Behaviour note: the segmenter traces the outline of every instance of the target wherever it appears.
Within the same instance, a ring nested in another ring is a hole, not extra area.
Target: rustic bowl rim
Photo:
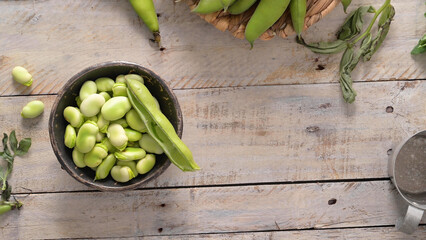
[[[100,186],[92,182],[82,178],[66,165],[61,153],[58,148],[58,143],[54,136],[54,128],[53,126],[55,118],[55,113],[59,103],[68,90],[75,82],[80,80],[85,75],[92,71],[104,68],[122,66],[131,67],[145,72],[154,78],[159,85],[160,83],[174,104],[177,116],[177,127],[176,131],[179,137],[182,137],[183,129],[183,123],[182,112],[176,96],[167,82],[151,70],[148,69],[134,62],[122,61],[107,61],[90,66],[82,70],[70,78],[58,93],[52,106],[50,113],[48,130],[49,128],[49,136],[51,145],[57,159],[65,171],[75,179],[80,182],[89,187],[92,187],[98,190],[105,191],[121,191],[134,189],[145,184],[161,175],[170,166],[171,162],[169,159],[150,176],[132,184],[114,187],[106,186]]]

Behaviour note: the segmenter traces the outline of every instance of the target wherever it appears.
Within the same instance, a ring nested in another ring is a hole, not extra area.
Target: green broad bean
[[[238,0],[228,8],[228,12],[231,14],[236,15],[240,14],[248,10],[257,0]]]
[[[98,114],[97,124],[99,128],[99,132],[104,133],[106,133],[109,125],[110,123],[110,121],[104,119],[101,113]]]
[[[110,122],[112,123],[110,124],[115,124],[113,123],[121,125],[123,128],[127,128],[129,126],[127,122],[124,118],[120,119]]]
[[[161,147],[172,162],[183,171],[192,171],[200,169],[193,159],[192,153],[189,149],[178,136],[173,126],[164,114],[156,106],[154,98],[146,87],[146,86],[137,81],[132,80],[128,80],[128,95],[132,105],[147,127],[148,132]]]
[[[117,148],[112,145],[108,138],[103,138],[105,139],[102,139],[101,143],[107,147],[108,151],[109,152],[113,153],[120,150],[117,149]]]
[[[112,178],[117,182],[123,183],[129,181],[135,177],[131,168],[127,166],[117,166],[117,165],[112,168],[110,173]]]
[[[147,131],[147,129],[144,123],[136,111],[137,110],[131,109],[126,115],[126,120],[128,124],[130,127],[131,128],[135,130],[143,133]]]
[[[124,129],[121,125],[117,124],[111,124],[108,128],[107,132],[107,136],[112,145],[118,149],[118,150],[122,151],[126,148],[128,140],[128,139],[125,133]]]
[[[157,15],[154,5],[153,0],[128,0],[131,4],[135,11],[154,35],[154,38],[155,42],[160,43],[161,39],[159,32],[159,27]]]
[[[97,168],[96,171],[95,180],[101,180],[106,178],[109,174],[116,162],[116,158],[115,158],[114,154],[109,154],[102,162]]]
[[[24,68],[20,66],[17,66],[12,69],[12,76],[14,80],[15,81],[23,85],[27,86],[31,86],[33,82],[33,78],[31,74]]]
[[[86,121],[80,128],[78,132],[76,140],[76,144],[75,146],[78,151],[82,153],[87,153],[91,151],[92,150],[96,143],[96,136],[99,131],[99,129],[95,122],[91,121]]]
[[[198,4],[192,11],[200,14],[208,14],[222,10],[224,7],[222,0],[200,0],[200,2]]]
[[[127,87],[126,83],[121,82],[119,83],[115,83],[113,87],[112,88],[113,93],[113,97],[122,96],[128,97],[127,96]]]
[[[133,148],[129,147],[120,152],[115,152],[114,154],[117,159],[123,161],[132,161],[144,158],[146,154],[145,150],[141,148]]]
[[[132,171],[135,177],[137,177],[139,174],[136,168],[136,162],[134,161],[123,161],[119,160],[118,162],[117,160],[117,165],[120,166],[126,166],[130,168],[131,168]]]
[[[93,168],[99,166],[102,162],[103,159],[107,157],[108,153],[108,150],[106,146],[100,143],[97,143],[93,148],[93,149],[84,155],[84,163],[89,167]]]
[[[77,106],[80,107],[82,102],[79,96],[78,95],[75,99]]]
[[[105,133],[98,132],[98,134],[96,136],[96,140],[97,142],[101,142],[105,137]]]
[[[154,154],[147,154],[144,158],[138,161],[136,165],[136,170],[137,170],[139,174],[145,174],[149,172],[154,167],[156,162],[156,158]]]
[[[291,0],[290,5],[290,11],[292,22],[293,27],[299,38],[300,38],[300,35],[304,28],[304,23],[306,12],[307,3],[306,0]]]
[[[97,92],[97,86],[95,82],[93,81],[85,81],[80,89],[79,96],[81,100],[82,101],[92,94],[96,94]]]
[[[38,100],[34,100],[26,104],[26,106],[24,106],[21,112],[21,116],[24,118],[33,118],[37,117],[43,113],[44,109],[44,103]]]
[[[111,100],[111,96],[106,92],[100,92],[99,94],[103,96],[105,100],[105,102],[109,100],[110,98]]]
[[[65,108],[63,114],[66,121],[70,123],[72,127],[79,128],[84,122],[84,117],[83,115],[78,108],[70,106],[69,106]]]
[[[126,83],[126,81],[124,75],[119,75],[117,76],[115,81],[117,82],[115,83],[120,83],[121,82]]]
[[[256,39],[260,36],[280,18],[288,7],[290,0],[261,0],[255,11],[247,24],[245,31],[245,37],[249,42],[253,49],[253,44]]]
[[[139,143],[138,141],[133,142],[129,141],[127,145],[127,147],[129,147],[140,148]]]
[[[147,134],[143,134],[142,138],[139,140],[139,144],[141,148],[150,153],[160,154],[164,153],[164,150],[162,148],[151,135]]]
[[[72,158],[74,163],[78,168],[82,168],[86,167],[86,164],[84,162],[84,154],[80,152],[75,148],[74,148],[72,152]]]
[[[92,94],[83,100],[80,107],[80,110],[85,117],[91,117],[95,116],[100,112],[102,107],[105,103],[105,99],[102,95],[98,94]]]
[[[73,148],[75,147],[76,139],[76,133],[75,128],[68,124],[66,128],[64,138],[64,142],[65,146],[69,148]]]
[[[101,92],[105,92],[112,91],[112,88],[115,83],[116,82],[112,79],[107,77],[102,77],[95,80],[95,82],[97,87],[97,91]]]
[[[131,109],[131,105],[128,98],[123,96],[117,96],[119,97],[114,97],[108,100],[102,107],[101,111],[103,116],[105,120],[112,121],[120,119]]]
[[[138,141],[142,138],[142,133],[139,132],[129,128],[126,128],[124,129],[129,141],[133,142]]]
[[[143,84],[144,84],[144,80],[143,77],[137,74],[128,74],[124,76],[126,81],[129,79],[132,80],[136,80],[142,83]]]

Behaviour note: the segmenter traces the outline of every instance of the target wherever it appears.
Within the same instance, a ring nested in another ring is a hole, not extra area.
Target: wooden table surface
[[[0,4],[0,120],[2,133],[17,129],[18,138],[32,137],[33,145],[28,155],[15,161],[14,171],[10,181],[16,196],[25,204],[22,209],[0,217],[0,239],[116,238],[183,239],[426,239],[426,225],[422,225],[412,237],[394,230],[395,220],[406,207],[387,177],[387,162],[392,150],[402,139],[426,127],[426,55],[412,57],[409,52],[426,30],[425,2],[417,0],[394,0],[396,15],[387,39],[370,62],[359,64],[353,75],[358,95],[355,104],[343,103],[338,82],[339,55],[318,55],[295,43],[294,38],[257,42],[250,52],[248,42],[219,31],[190,12],[186,4],[155,0],[165,49],[162,53],[147,40],[151,35],[125,0],[38,0],[4,1]],[[70,77],[87,66],[110,60],[125,60],[135,62],[151,69],[168,81],[178,98],[184,115],[184,139],[202,170],[194,173],[183,173],[173,165],[160,177],[137,190],[117,193],[98,192],[79,183],[62,170],[52,151],[48,134],[48,116],[57,93]],[[335,10],[307,31],[305,36],[310,41],[332,39],[345,16],[340,5]],[[19,113],[27,101],[41,99],[47,106],[41,118],[23,120]],[[33,74],[34,82],[31,87],[24,87],[12,81],[10,71],[16,65],[23,65]],[[374,4],[377,8],[382,1],[361,0],[352,2],[350,11],[361,5]]]

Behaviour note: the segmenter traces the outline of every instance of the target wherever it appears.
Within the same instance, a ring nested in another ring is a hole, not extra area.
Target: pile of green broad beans
[[[117,182],[127,182],[141,174],[147,174],[156,165],[156,155],[166,153],[170,160],[184,171],[191,171],[199,169],[192,156],[191,152],[177,135],[175,130],[167,118],[162,113],[157,99],[150,94],[149,90],[145,87],[143,78],[136,74],[118,75],[115,80],[107,77],[98,78],[94,81],[88,81],[84,82],[76,99],[76,106],[69,106],[64,109],[63,115],[68,124],[65,130],[64,143],[67,147],[73,149],[72,158],[76,166],[80,168],[88,167],[96,172],[95,180],[101,180],[106,178],[110,175]]]
[[[230,14],[237,15],[243,13],[248,10],[254,5],[257,4],[256,8],[247,25],[245,31],[245,37],[249,42],[252,48],[255,40],[258,38],[278,20],[284,13],[289,6],[290,10],[293,27],[298,35],[299,37],[304,28],[304,21],[306,13],[306,0],[201,0],[193,11],[200,14],[208,14],[222,10],[229,12]]]

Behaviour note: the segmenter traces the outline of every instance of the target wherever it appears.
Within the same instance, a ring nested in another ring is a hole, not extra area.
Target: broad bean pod
[[[304,28],[304,23],[306,12],[306,0],[291,0],[290,5],[290,11],[292,22],[293,27],[299,38],[300,38],[300,35]]]
[[[238,0],[228,8],[228,12],[231,14],[236,15],[240,14],[248,10],[257,0]]]

